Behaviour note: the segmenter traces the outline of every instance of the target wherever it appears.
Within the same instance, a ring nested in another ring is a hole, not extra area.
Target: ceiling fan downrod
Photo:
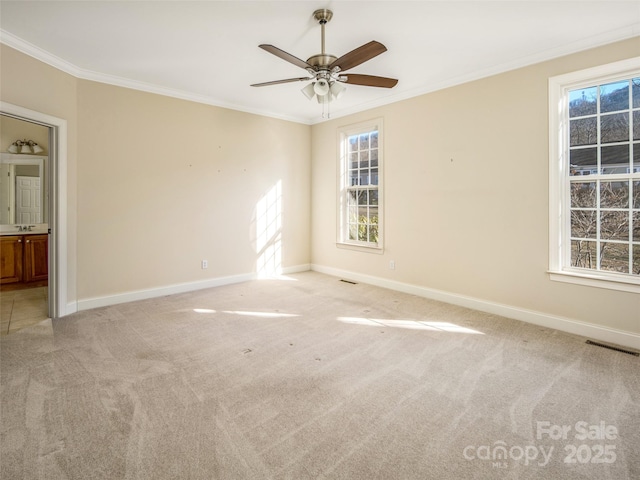
[[[310,57],[307,61],[308,63],[318,70],[327,69],[328,66],[338,58],[325,52],[325,26],[331,19],[333,15],[333,11],[326,9],[318,9],[313,14],[314,19],[321,25],[321,53]]]
[[[332,11],[327,9],[319,9],[314,12],[313,17],[320,23],[321,27],[321,54],[324,55],[325,53],[325,26],[331,19],[333,15]]]

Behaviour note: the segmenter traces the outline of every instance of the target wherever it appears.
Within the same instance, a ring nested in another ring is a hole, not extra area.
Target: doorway
[[[50,127],[2,114],[0,118],[0,148],[1,152],[0,171],[1,208],[0,223],[2,227],[0,242],[2,263],[0,273],[0,331],[3,335],[17,332],[49,318],[48,245],[48,220],[51,215],[47,208],[49,187],[46,172],[49,168]],[[27,142],[33,142],[37,147],[30,146]]]
[[[12,333],[20,329],[49,318],[58,318],[75,311],[67,296],[67,224],[66,181],[67,125],[65,120],[4,102],[0,102],[0,114],[2,119],[11,119],[14,125],[22,126],[46,132],[45,138],[36,143],[49,148],[38,155],[46,158],[41,184],[41,196],[31,193],[37,198],[42,198],[42,212],[41,223],[35,223],[37,216],[29,216],[35,221],[26,226],[28,231],[23,231],[24,248],[40,258],[40,268],[30,263],[28,275],[28,285],[16,285],[4,284],[0,285],[2,324],[2,334]],[[21,223],[5,224],[4,219],[0,226],[1,240],[8,236],[18,236]],[[22,139],[15,131],[2,129],[2,152],[6,152],[11,142]],[[31,237],[30,233],[38,234]]]

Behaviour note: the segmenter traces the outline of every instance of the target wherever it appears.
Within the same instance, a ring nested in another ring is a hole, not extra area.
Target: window
[[[549,83],[550,115],[550,269],[552,279],[635,292],[640,292],[640,57],[596,68],[552,78]]]
[[[382,120],[378,119],[374,121],[339,129],[339,200],[338,198],[339,210],[338,244],[380,252],[382,247]]]

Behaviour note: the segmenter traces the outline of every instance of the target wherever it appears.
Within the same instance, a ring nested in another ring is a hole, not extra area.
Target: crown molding
[[[233,110],[297,123],[310,124],[309,120],[305,118],[286,116],[219,101],[210,97],[139,81],[85,69],[79,67],[0,28],[0,42],[20,52],[79,79],[87,80],[160,95]]]
[[[581,41],[572,42],[562,46],[529,55],[484,69],[478,70],[471,73],[449,78],[443,82],[427,84],[423,86],[359,105],[346,109],[333,111],[330,119],[322,119],[312,122],[312,124],[319,123],[333,119],[342,117],[423,95],[495,75],[522,68],[594,48],[640,36],[640,23],[635,23],[627,27],[593,36]]]
[[[536,53],[468,74],[450,78],[443,82],[434,83],[345,109],[333,111],[330,118],[312,118],[289,116],[222,102],[217,99],[180,90],[174,89],[84,69],[77,66],[0,28],[0,42],[40,61],[77,78],[146,92],[248,113],[309,125],[313,125],[419,96],[520,68],[551,60],[567,55],[640,36],[640,23],[634,23],[627,27],[593,36],[581,41],[572,42],[562,46]]]

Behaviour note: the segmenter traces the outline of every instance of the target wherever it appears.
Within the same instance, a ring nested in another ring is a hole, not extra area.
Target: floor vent
[[[342,279],[339,281],[346,283],[354,285],[358,284],[355,282],[343,279]]]
[[[613,350],[623,353],[635,356],[640,356],[640,353],[608,345],[588,340],[587,339],[586,343],[590,345],[593,345]]]

